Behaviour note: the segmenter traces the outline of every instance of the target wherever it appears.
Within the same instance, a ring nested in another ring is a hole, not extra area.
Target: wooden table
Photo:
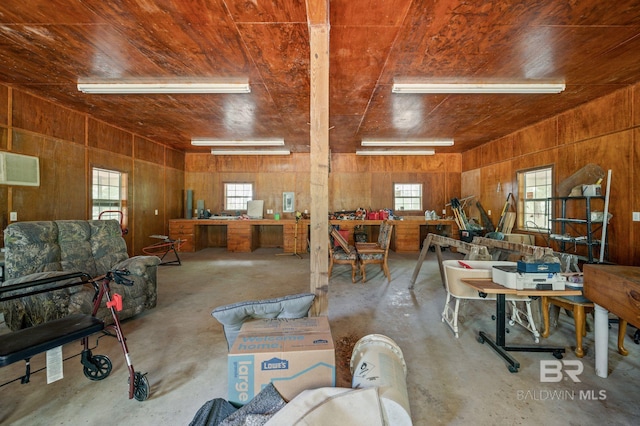
[[[595,369],[598,376],[604,378],[608,377],[608,353],[609,311],[616,315],[620,318],[618,346],[620,346],[620,337],[624,337],[627,321],[636,327],[640,327],[640,267],[613,265],[587,264],[583,266],[584,278],[584,293],[587,298],[594,302],[595,306]]]
[[[462,282],[477,290],[482,297],[491,294],[496,294],[496,334],[495,341],[490,338],[485,332],[480,331],[477,340],[481,343],[488,343],[508,364],[509,371],[513,373],[517,372],[520,366],[519,362],[508,353],[510,351],[543,352],[551,352],[556,358],[561,359],[562,355],[565,351],[565,347],[527,346],[507,346],[505,341],[506,319],[506,295],[511,295],[533,297],[566,296],[576,296],[582,294],[580,290],[537,290],[533,289],[519,290],[508,288],[494,282],[490,279],[463,279]]]

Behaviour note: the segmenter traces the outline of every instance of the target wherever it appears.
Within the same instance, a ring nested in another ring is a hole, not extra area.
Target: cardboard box
[[[242,405],[246,404],[266,386],[271,382],[286,400],[290,400],[304,390],[330,386],[335,386],[335,350],[327,316],[296,319],[266,319],[249,321],[244,323],[238,336],[228,354],[228,401]]]

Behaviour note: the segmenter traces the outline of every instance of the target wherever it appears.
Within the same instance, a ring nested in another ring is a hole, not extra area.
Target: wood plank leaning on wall
[[[310,38],[310,113],[311,120],[310,135],[310,171],[311,216],[310,255],[310,283],[311,291],[317,295],[309,313],[313,316],[328,315],[328,230],[328,197],[329,125],[329,34],[328,11],[329,6],[327,0],[308,0],[308,15]]]

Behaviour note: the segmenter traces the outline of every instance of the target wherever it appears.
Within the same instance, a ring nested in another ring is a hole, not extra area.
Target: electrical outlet
[[[158,209],[155,209],[155,215],[158,215]]]
[[[488,216],[491,216],[492,215],[492,211],[490,210],[487,211]]]
[[[640,221],[640,212],[633,212],[632,215],[632,220],[635,221]]]
[[[13,222],[18,220],[17,217],[17,212],[10,212],[10,221],[12,221]]]

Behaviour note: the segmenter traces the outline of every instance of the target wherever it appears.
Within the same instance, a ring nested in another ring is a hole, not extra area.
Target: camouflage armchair
[[[93,277],[99,276],[111,269],[128,269],[134,282],[132,287],[113,285],[113,290],[123,296],[123,310],[118,314],[121,321],[156,306],[157,296],[157,269],[160,259],[155,256],[137,256],[129,258],[118,220],[62,220],[55,221],[18,222],[10,224],[5,230],[5,280],[0,285],[8,285],[77,272],[84,272]],[[0,307],[10,330],[16,330],[76,313],[91,313],[94,291],[90,284],[3,302]],[[110,311],[102,307],[97,316],[108,323],[112,322]]]

